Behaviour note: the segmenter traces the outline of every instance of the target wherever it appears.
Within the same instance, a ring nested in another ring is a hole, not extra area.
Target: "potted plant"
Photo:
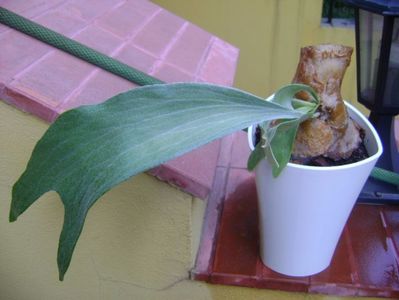
[[[60,280],[62,280],[70,263],[73,251],[83,227],[88,210],[103,194],[116,185],[132,176],[185,153],[211,141],[238,130],[244,129],[254,124],[261,124],[266,138],[255,149],[249,163],[250,168],[254,168],[266,155],[273,163],[274,176],[285,177],[284,167],[289,163],[294,144],[296,133],[300,125],[321,115],[319,96],[311,86],[295,83],[284,87],[277,92],[271,102],[236,89],[206,84],[190,83],[177,83],[175,84],[159,84],[135,89],[118,95],[101,104],[82,107],[65,112],[52,124],[36,145],[26,169],[13,187],[9,221],[13,221],[43,194],[51,190],[58,192],[65,208],[64,222],[59,242],[58,261]],[[301,100],[298,95],[306,96]],[[292,188],[303,189],[299,186]]]
[[[284,134],[294,135],[286,125],[281,129],[275,126],[271,130],[268,122],[261,125],[263,139],[254,147],[255,131],[253,126],[248,130],[248,141],[252,152],[248,166],[251,170],[255,168],[259,208],[261,258],[265,265],[282,274],[294,276],[308,276],[321,272],[329,266],[342,231],[360,192],[376,162],[382,153],[382,145],[377,133],[369,121],[353,106],[343,101],[340,93],[341,83],[352,53],[352,48],[338,45],[321,45],[302,48],[300,59],[294,81],[307,84],[314,88],[320,98],[321,104],[312,118],[302,122],[296,135],[291,160],[280,175],[281,169],[274,156],[279,154],[270,155],[270,144],[280,142],[278,137],[270,142],[269,136],[274,135],[276,128]],[[308,98],[308,94],[295,96]],[[275,97],[271,97],[270,101],[275,101]],[[265,152],[268,159],[264,161]],[[280,90],[275,96],[279,97]]]

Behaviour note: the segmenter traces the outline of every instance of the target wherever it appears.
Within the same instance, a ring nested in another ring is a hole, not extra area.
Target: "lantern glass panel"
[[[360,67],[360,85],[360,92],[361,100],[372,105],[375,99],[375,93],[376,87],[378,66],[379,62],[381,41],[383,26],[383,16],[364,10],[359,10],[359,24],[361,24],[359,30]]]
[[[392,41],[390,52],[389,63],[386,83],[383,103],[385,107],[399,108],[399,18],[395,18],[394,21]]]

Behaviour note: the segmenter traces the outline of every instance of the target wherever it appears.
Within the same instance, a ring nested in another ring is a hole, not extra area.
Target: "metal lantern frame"
[[[380,136],[384,147],[384,152],[377,165],[385,169],[398,171],[398,153],[393,150],[395,142],[394,137],[394,116],[399,114],[399,97],[393,101],[387,101],[387,96],[391,97],[395,95],[389,89],[395,89],[394,85],[387,87],[388,74],[391,66],[390,64],[393,53],[391,53],[394,32],[395,22],[399,22],[399,0],[343,0],[355,9],[356,57],[357,61],[356,67],[357,73],[357,92],[359,102],[366,106],[371,112],[369,118],[372,124],[374,125]],[[379,39],[370,39],[370,45],[375,41],[379,41],[376,61],[374,76],[372,85],[371,93],[367,93],[362,84],[362,76],[366,76],[363,69],[370,71],[373,67],[372,55],[370,55],[372,49],[364,49],[362,43],[361,38],[362,30],[367,24],[361,23],[360,13],[369,13],[382,16],[382,29],[379,33]],[[359,202],[376,203],[391,203],[399,204],[399,192],[398,187],[377,181],[373,179],[369,179],[364,188],[359,198]],[[369,54],[369,58],[366,62],[367,66],[362,59],[362,52]],[[399,83],[397,88],[399,91]]]

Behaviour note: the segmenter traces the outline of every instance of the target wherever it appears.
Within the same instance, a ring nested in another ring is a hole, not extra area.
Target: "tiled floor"
[[[200,251],[193,274],[194,278],[212,283],[245,286],[251,287],[336,295],[399,297],[399,206],[385,206],[356,205],[346,226],[335,253],[331,266],[319,274],[308,277],[292,277],[280,275],[264,266],[259,257],[257,196],[255,189],[254,176],[244,168],[249,153],[245,133],[237,133],[221,141],[222,147],[232,145],[232,149],[219,156],[219,165],[216,177],[219,181],[214,186],[208,206],[206,218],[207,225],[204,229]],[[230,159],[231,163],[225,163]]]

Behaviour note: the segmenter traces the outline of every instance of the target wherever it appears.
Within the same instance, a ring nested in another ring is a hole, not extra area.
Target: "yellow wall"
[[[10,203],[12,185],[24,169],[34,145],[48,127],[44,122],[21,112],[0,101],[0,242],[0,300],[67,299],[131,299],[131,295],[159,295],[165,288],[165,295],[177,293],[188,293],[185,288],[191,284],[194,289],[201,284],[181,281],[186,279],[195,257],[205,202],[190,196],[145,174],[136,177],[122,184],[107,194],[93,207],[88,216],[85,228],[79,241],[68,273],[64,282],[57,281],[56,257],[58,237],[61,229],[63,214],[63,208],[56,193],[48,193],[30,208],[14,223],[8,223],[8,214]],[[127,297],[118,297],[119,293]]]
[[[289,83],[293,77],[299,57],[300,48],[304,46],[323,43],[337,43],[355,47],[354,29],[341,27],[321,26],[321,20],[322,0],[190,0],[154,0],[154,2],[229,42],[240,49],[240,57],[236,77],[235,86],[263,97],[269,95],[280,86]],[[357,98],[356,87],[356,78],[355,55],[353,55],[352,62],[345,76],[342,92],[344,98],[355,102]]]

